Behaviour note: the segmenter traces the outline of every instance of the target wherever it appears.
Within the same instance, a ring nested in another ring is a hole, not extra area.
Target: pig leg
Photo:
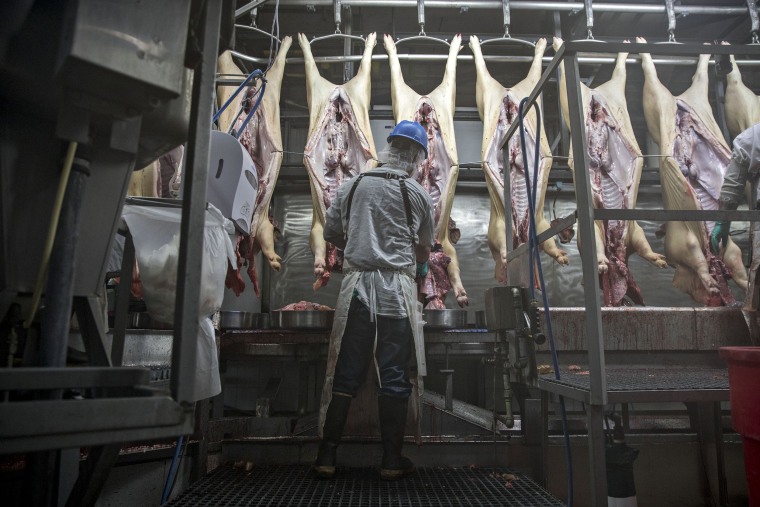
[[[606,242],[605,235],[601,221],[594,221],[594,230],[596,245],[597,264],[598,274],[604,274],[608,271],[610,262],[605,253],[605,248]]]
[[[376,33],[372,32],[367,36],[363,53],[359,68],[356,75],[348,82],[344,85],[348,95],[353,100],[355,109],[368,109],[371,95],[371,62],[373,50],[376,44]],[[363,100],[366,104],[362,104]]]
[[[605,251],[605,236],[601,221],[594,221],[594,234],[596,242],[596,256],[598,273],[603,274],[607,272],[609,268],[609,260],[606,256]],[[580,230],[578,230],[576,239],[579,251],[583,251],[582,246],[583,239]]]
[[[417,93],[405,83],[398,57],[395,43],[390,35],[384,34],[384,45],[389,58],[389,64],[391,75],[391,90],[394,119],[401,122],[403,113],[413,110],[414,104],[410,102],[412,99],[416,102]]]
[[[626,62],[629,53],[622,53],[622,52],[617,55],[614,69],[611,78],[608,82],[612,86],[616,88],[621,96],[624,95],[624,91],[627,77]],[[628,40],[624,40],[624,43],[628,43]]]
[[[261,250],[264,256],[267,260],[271,268],[279,272],[281,268],[281,257],[275,253],[274,247],[275,243],[274,236],[274,225],[267,219],[261,220],[261,222],[257,230],[256,239],[261,247]]]
[[[269,96],[273,99],[275,103],[278,103],[280,95],[282,79],[284,72],[286,56],[292,43],[292,38],[289,36],[285,36],[282,40],[278,53],[272,65],[266,74],[267,84],[267,90],[272,90],[272,94],[264,97],[264,102]]]
[[[744,266],[741,252],[737,245],[729,238],[728,243],[723,254],[723,260],[727,267],[731,270],[732,278],[737,284],[741,288],[746,291],[748,286],[748,279],[746,270]]]
[[[643,230],[636,221],[629,221],[630,235],[630,239],[629,243],[633,251],[646,260],[660,268],[665,268],[667,264],[665,256],[654,252],[646,238]]]
[[[670,222],[667,229],[666,240],[666,252],[671,259],[679,259],[679,266],[673,280],[673,285],[680,289],[690,293],[691,291],[681,286],[679,273],[679,269],[688,269],[694,272],[707,292],[714,295],[720,294],[717,282],[709,273],[708,265],[702,250],[701,241],[681,222]]]
[[[531,83],[534,87],[542,75],[542,59],[546,49],[547,43],[546,38],[539,38],[536,42],[534,53],[534,57],[526,77],[524,81]]]
[[[567,252],[557,246],[555,239],[552,237],[543,242],[541,245],[543,251],[561,265],[569,265],[569,259],[567,255]],[[537,224],[537,234],[540,234],[549,228],[548,222],[544,221],[541,226]]]
[[[326,264],[326,255],[327,245],[323,238],[323,223],[319,221],[316,213],[313,214],[312,226],[310,236],[310,245],[311,249],[314,254],[314,275],[318,280],[325,274]]]
[[[507,258],[506,227],[503,217],[498,217],[495,205],[492,201],[491,206],[491,218],[489,222],[488,235],[488,245],[495,263],[495,267],[494,276],[498,283],[507,283]]]
[[[456,87],[456,78],[457,56],[461,48],[461,34],[456,34],[452,39],[442,82],[431,94],[431,98],[435,104],[437,101],[434,94],[441,93],[446,100],[446,105],[447,111],[453,114],[455,109]]]
[[[300,46],[304,55],[305,72],[307,84],[307,101],[310,107],[310,128],[314,128],[317,123],[315,119],[319,113],[317,101],[311,99],[318,90],[329,87],[329,82],[321,77],[313,57],[308,39],[303,33],[299,33],[298,38]],[[318,280],[325,273],[326,261],[326,244],[323,238],[324,216],[323,206],[316,197],[317,193],[312,190],[313,204],[313,211],[312,226],[310,236],[310,246],[314,256],[314,275]]]
[[[219,57],[217,61],[217,73],[233,76],[237,75],[243,77],[243,73],[233,61],[230,51],[225,51]],[[235,120],[235,115],[237,114],[240,102],[240,94],[238,98],[229,105],[219,118],[218,123],[220,131],[227,132],[230,126]],[[237,88],[234,86],[219,86],[217,89],[217,107],[221,107],[234,92]]]
[[[452,290],[460,307],[468,306],[468,298],[461,279],[457,256],[453,245],[446,234],[441,244],[444,254],[450,257],[451,261],[448,266],[447,271],[452,286]]]
[[[673,127],[673,118],[669,116],[671,111],[675,112],[675,100],[670,92],[659,80],[654,63],[649,53],[640,53],[642,68],[645,79],[643,93],[643,101],[647,125],[654,140],[659,143],[662,138],[662,132],[666,132]],[[640,43],[647,43],[646,39],[637,36],[636,41]],[[660,150],[664,149],[661,145]]]

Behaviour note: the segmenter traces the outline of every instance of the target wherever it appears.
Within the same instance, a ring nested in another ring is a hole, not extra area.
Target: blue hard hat
[[[401,120],[394,128],[388,137],[386,142],[391,142],[392,139],[396,137],[401,137],[409,139],[420,145],[424,151],[426,159],[428,155],[427,142],[428,140],[426,131],[422,125],[416,122],[405,120]]]

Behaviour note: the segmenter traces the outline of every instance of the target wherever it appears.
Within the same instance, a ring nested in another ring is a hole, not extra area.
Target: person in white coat
[[[362,385],[373,357],[376,370],[379,417],[383,450],[380,474],[382,479],[395,480],[414,471],[413,463],[401,453],[412,384],[410,376],[423,339],[417,325],[417,294],[415,277],[427,275],[427,261],[434,242],[433,204],[429,194],[410,176],[420,162],[427,157],[427,132],[418,122],[401,121],[388,136],[388,147],[381,154],[379,167],[355,177],[340,187],[326,216],[324,239],[344,250],[343,278],[332,331],[321,411],[321,441],[313,470],[318,477],[331,479],[335,475],[336,451],[341,438],[351,401]]]
[[[719,205],[721,210],[735,210],[744,197],[747,183],[750,183],[750,200],[748,207],[755,210],[760,210],[760,123],[757,123],[736,136],[733,142],[732,158],[726,172],[721,190]],[[749,272],[748,288],[744,308],[749,311],[756,311],[760,303],[760,292],[756,277],[760,261],[760,222],[754,220],[751,224],[751,232],[752,256]],[[717,254],[726,246],[731,226],[731,221],[717,221],[711,235],[711,247],[713,252]],[[756,314],[750,321],[750,334],[753,342],[760,343],[760,320]]]

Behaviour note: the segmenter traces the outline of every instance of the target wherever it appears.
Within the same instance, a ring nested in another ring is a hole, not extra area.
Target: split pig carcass
[[[427,95],[420,95],[404,82],[395,44],[391,36],[385,34],[384,43],[388,55],[391,73],[391,88],[393,115],[396,122],[407,120],[418,122],[426,129],[428,136],[428,158],[420,163],[412,177],[422,185],[431,196],[434,205],[435,243],[430,255],[428,275],[418,283],[418,292],[424,299],[425,309],[444,309],[447,294],[452,290],[459,306],[466,306],[469,301],[461,280],[459,262],[454,246],[459,239],[460,233],[450,216],[458,173],[458,159],[454,135],[453,117],[455,104],[457,55],[461,48],[461,35],[457,34],[451,42],[442,83]]]
[[[717,210],[725,171],[730,160],[730,152],[715,121],[708,99],[708,69],[709,54],[700,54],[690,88],[676,97],[660,82],[650,54],[642,52],[641,57],[644,75],[643,105],[648,131],[660,148],[660,177],[665,210]],[[740,249],[730,238],[725,249],[717,255],[711,251],[709,237],[714,225],[712,221],[667,221],[665,228],[665,252],[668,262],[676,267],[672,286],[690,295],[694,301],[710,306],[730,305],[735,301],[727,281],[731,278],[746,291],[747,279]],[[647,42],[642,38],[638,37],[636,42]]]
[[[238,139],[251,156],[257,172],[258,190],[248,237],[238,234],[236,245],[237,267],[228,273],[226,283],[238,296],[246,286],[239,272],[247,264],[247,272],[257,296],[260,295],[255,263],[255,256],[260,250],[272,269],[279,271],[281,267],[281,257],[275,253],[275,239],[278,233],[269,213],[270,203],[279,173],[283,155],[279,101],[286,56],[292,43],[291,37],[284,37],[273,63],[265,74],[266,84],[259,106]],[[261,85],[260,81],[255,85],[249,86],[240,94],[240,98],[228,107],[219,118],[219,130],[226,132],[234,122],[233,129],[238,132],[256,101]],[[227,51],[218,58],[217,69],[220,74],[244,76],[232,60],[231,52]],[[217,94],[219,106],[225,103],[234,92],[236,87],[219,87]]]
[[[588,170],[593,204],[596,209],[635,209],[643,164],[642,154],[635,137],[628,112],[625,94],[627,53],[618,53],[611,80],[592,88],[580,83],[585,133],[585,142],[589,165]],[[595,220],[594,225],[598,271],[605,306],[622,306],[626,295],[636,304],[645,304],[640,288],[629,269],[628,258],[634,252],[657,267],[663,268],[667,265],[664,256],[653,251],[640,225],[634,220]],[[564,63],[560,67],[559,93],[564,119],[569,129],[569,109],[564,68]],[[574,159],[571,146],[569,156],[569,165],[576,182]],[[554,50],[558,50],[563,43],[562,39],[555,37],[553,41]],[[579,233],[577,240],[580,246],[582,239]]]
[[[343,252],[334,245],[326,242],[323,238],[326,211],[333,201],[339,187],[353,177],[376,167],[377,157],[369,121],[369,108],[371,97],[371,58],[377,35],[371,32],[366,38],[364,51],[357,74],[343,85],[335,85],[320,75],[312,53],[309,41],[303,33],[298,35],[299,43],[304,55],[307,90],[307,101],[310,115],[309,130],[303,159],[309,176],[312,197],[313,215],[310,239],[310,246],[314,256],[314,273],[316,280],[313,285],[314,291],[328,283],[332,271],[342,271]]]
[[[506,132],[517,119],[520,101],[529,95],[541,77],[542,59],[546,46],[546,39],[542,38],[537,41],[533,60],[527,76],[511,88],[504,87],[488,72],[481,50],[480,42],[476,36],[470,36],[469,44],[474,56],[476,72],[476,99],[479,115],[484,124],[482,147],[482,166],[486,179],[491,205],[488,233],[488,244],[495,262],[495,279],[500,283],[507,283],[507,252],[527,242],[530,223],[527,188],[525,178],[526,169],[532,181],[537,121],[535,109],[531,109],[525,117],[526,143],[529,165],[525,168],[519,134],[515,133],[508,142],[509,164],[508,174],[510,186],[512,245],[507,245],[505,218],[506,217],[504,195],[505,163],[501,147]],[[548,179],[553,159],[544,128],[541,121],[538,178],[530,184],[536,185],[535,222],[538,235],[550,227],[544,215],[544,202]],[[560,264],[568,264],[567,254],[557,246],[554,237],[542,242],[541,248]]]

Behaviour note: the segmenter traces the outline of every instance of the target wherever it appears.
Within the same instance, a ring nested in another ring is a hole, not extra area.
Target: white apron
[[[412,384],[411,404],[410,408],[416,431],[416,440],[420,444],[420,425],[421,398],[424,391],[423,378],[426,374],[422,313],[422,306],[417,300],[417,288],[414,279],[414,268],[410,267],[405,273],[409,276],[400,273],[400,278],[407,314],[413,331],[415,359],[417,367],[417,376],[409,379]],[[319,418],[319,438],[323,437],[323,427],[328,407],[332,397],[334,374],[346,325],[348,313],[354,290],[362,271],[356,270],[344,270],[344,276],[336,305],[333,325],[330,337],[327,361],[327,367],[321,400]],[[359,391],[370,388],[374,390],[375,386],[365,382]]]

